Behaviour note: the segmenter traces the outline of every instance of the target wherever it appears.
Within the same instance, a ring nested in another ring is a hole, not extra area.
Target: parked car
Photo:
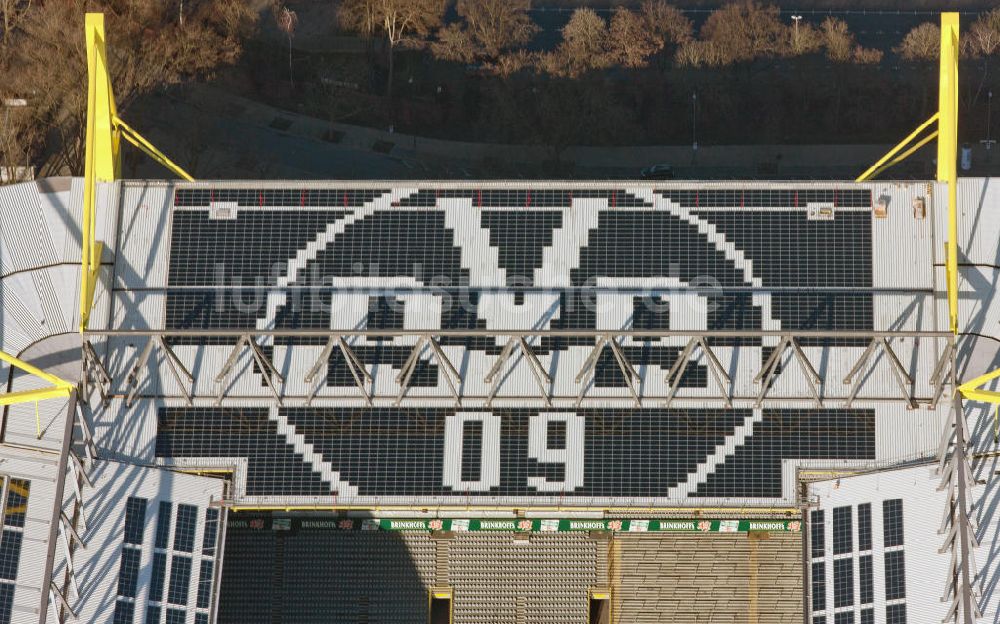
[[[660,180],[668,180],[674,178],[672,166],[667,164],[657,164],[646,168],[641,171],[641,177],[645,179]]]

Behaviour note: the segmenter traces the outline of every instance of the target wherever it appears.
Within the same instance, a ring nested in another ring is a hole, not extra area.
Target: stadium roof
[[[750,507],[764,513],[796,508],[798,471],[877,469],[935,457],[950,395],[948,375],[931,375],[952,358],[941,264],[944,191],[936,183],[468,182],[118,182],[99,186],[98,238],[106,243],[93,316],[81,351],[76,322],[82,181],[55,179],[0,188],[0,349],[40,363],[84,368],[88,382],[80,413],[63,401],[40,402],[38,423],[51,423],[36,442],[34,405],[8,406],[4,442],[37,445],[62,458],[72,426],[85,429],[100,460],[149,467],[131,479],[171,484],[155,494],[136,488],[152,519],[155,500],[187,500],[197,506],[363,508],[404,514],[431,507],[452,515],[492,509],[564,509],[599,515],[609,509]],[[988,208],[1000,199],[991,180],[961,180],[963,277],[961,361],[992,361],[996,350],[983,338],[998,319],[992,301],[1000,223]],[[167,478],[164,467],[232,472],[225,494],[211,481]],[[115,480],[94,479],[94,497],[118,502],[110,513],[124,532],[126,506]],[[65,464],[50,493],[32,485],[32,503],[54,511]],[[42,601],[48,572],[31,565],[17,584],[34,587]],[[32,388],[30,375],[11,374],[8,390]],[[50,539],[48,557],[58,571],[62,557]]]

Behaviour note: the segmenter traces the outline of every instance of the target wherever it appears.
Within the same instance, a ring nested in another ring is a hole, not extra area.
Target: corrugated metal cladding
[[[905,611],[908,622],[935,622],[944,619],[951,604],[942,601],[951,557],[950,552],[939,553],[945,537],[939,530],[947,493],[938,490],[939,476],[934,474],[933,464],[815,483],[809,486],[810,498],[817,505],[810,515],[807,547],[812,583],[808,583],[812,616],[820,616],[845,611],[855,612],[857,622],[865,611],[874,609],[874,622],[887,622],[887,611]],[[974,553],[978,566],[977,586],[991,586],[998,573],[995,556],[998,522],[996,492],[986,488],[973,488],[972,492],[980,546]],[[994,622],[999,614],[996,593],[984,592],[978,598],[984,621]],[[849,572],[854,574],[850,586],[843,583]],[[977,478],[987,478],[977,467]]]
[[[91,474],[95,486],[87,500],[88,520],[93,519],[81,536],[89,546],[74,552],[74,564],[80,584],[86,591],[75,604],[80,622],[110,621],[114,610],[129,611],[133,616],[129,621],[144,622],[148,611],[156,607],[165,610],[171,605],[187,612],[189,622],[194,622],[195,613],[210,614],[216,602],[216,572],[221,560],[221,536],[226,514],[210,508],[223,497],[223,482],[217,479],[110,461],[96,461]],[[129,559],[134,559],[131,589],[121,583],[121,569]],[[61,549],[56,556],[53,578],[61,579],[66,568]],[[203,592],[207,591],[208,603],[198,599],[202,568],[209,572]],[[48,621],[58,622],[57,615],[49,608]],[[156,587],[160,588],[160,596],[153,595]],[[190,570],[186,576],[180,573],[184,568]]]

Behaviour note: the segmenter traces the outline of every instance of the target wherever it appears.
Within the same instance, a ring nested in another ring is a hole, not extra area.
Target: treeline
[[[105,13],[108,59],[119,113],[125,111],[137,98],[170,85],[212,76],[220,67],[234,64],[240,58],[245,40],[254,34],[259,17],[244,0],[202,0],[198,2],[169,2],[161,0],[61,0],[55,3],[24,0],[0,0],[0,104],[0,165],[15,173],[17,166],[39,165],[38,176],[69,172],[83,174],[84,137],[87,103],[87,64],[84,41],[84,15],[88,10]]]
[[[586,72],[617,67],[642,68],[656,61],[683,67],[720,67],[763,59],[822,54],[833,62],[868,65],[880,63],[888,50],[860,46],[845,21],[831,16],[815,24],[804,19],[784,20],[776,6],[745,0],[730,3],[712,12],[696,33],[693,23],[681,10],[663,0],[644,0],[637,8],[617,7],[607,20],[591,8],[577,8],[561,31],[561,41],[551,50],[531,49],[540,29],[529,16],[532,0],[343,0],[339,10],[341,26],[366,36],[380,36],[386,38],[391,69],[393,52],[397,47],[426,48],[436,59],[478,65],[483,71],[504,77],[524,70],[573,79]],[[994,56],[1000,48],[1000,7],[980,16],[963,32],[962,49],[966,57]],[[940,26],[929,21],[912,29],[891,51],[909,61],[929,61],[938,57]],[[446,15],[457,18],[447,22]]]

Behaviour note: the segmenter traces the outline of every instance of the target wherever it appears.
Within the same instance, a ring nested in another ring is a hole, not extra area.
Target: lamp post
[[[792,15],[791,18],[794,22],[793,33],[793,47],[797,53],[799,44],[799,23],[803,17],[802,15]]]
[[[991,113],[992,93],[991,89],[988,93],[987,106],[986,131],[986,138],[980,141],[986,148],[987,163],[991,161],[991,148],[997,142],[991,138]]]
[[[692,148],[693,152],[697,152],[698,148],[697,135],[697,93],[693,91],[692,96]]]
[[[5,98],[2,103],[4,112],[2,129],[0,129],[0,139],[7,141],[7,137],[9,118],[11,108],[23,108],[27,106],[27,100],[23,98]],[[14,164],[6,164],[0,161],[0,184],[10,181],[14,181],[17,176],[18,165]]]

